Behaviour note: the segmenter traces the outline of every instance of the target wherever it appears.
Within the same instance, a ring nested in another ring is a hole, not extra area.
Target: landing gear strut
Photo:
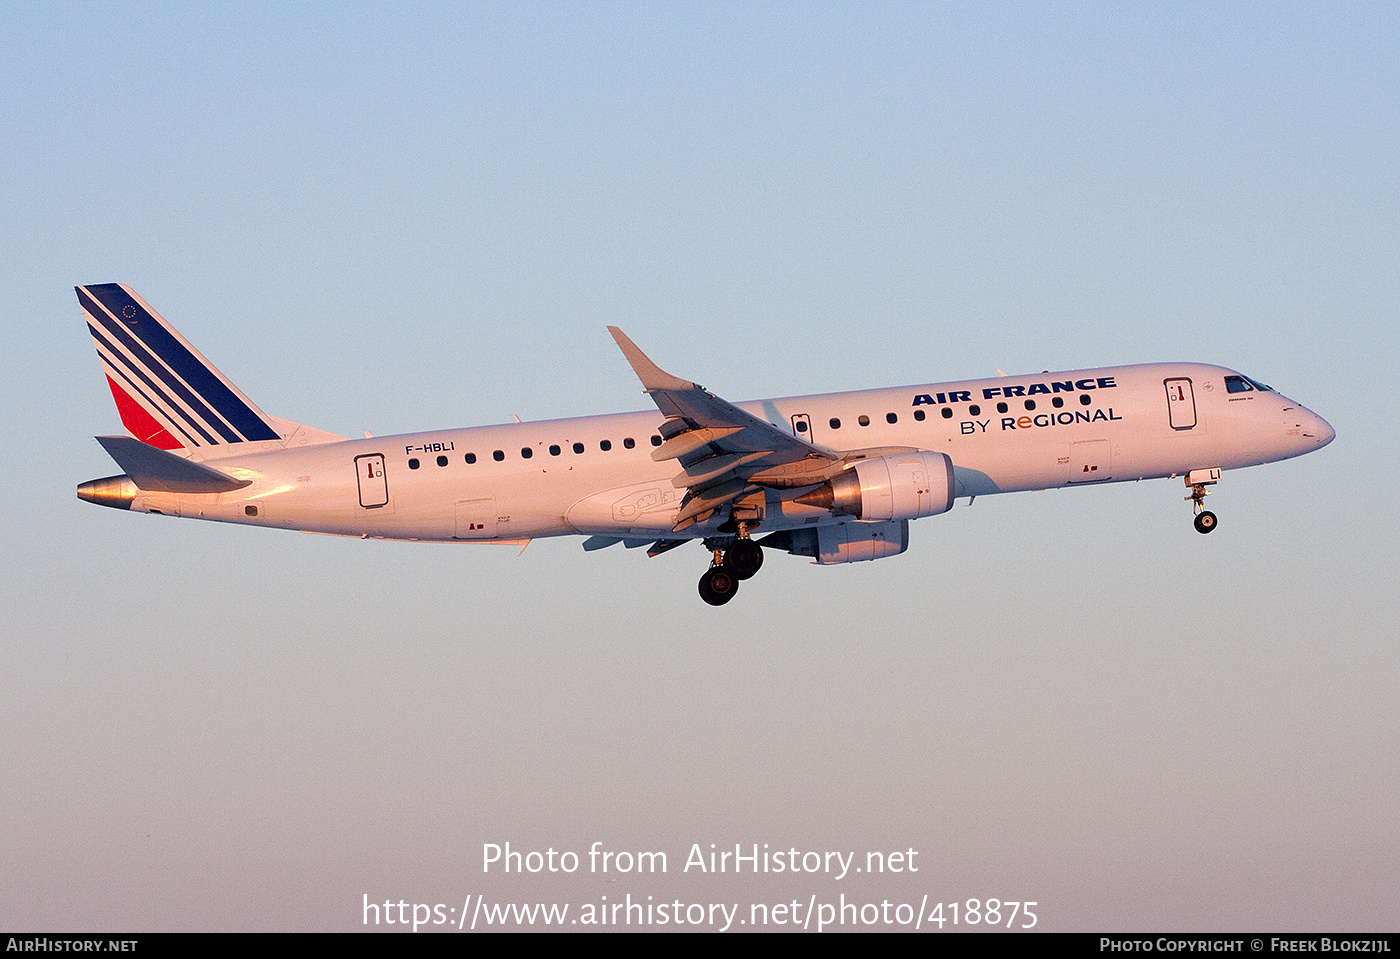
[[[699,593],[706,603],[717,606],[727,603],[737,591],[739,582],[755,575],[762,566],[764,557],[762,548],[749,537],[749,523],[739,523],[736,537],[720,539],[707,539],[704,544],[711,549],[713,554],[712,565],[701,578],[699,585]]]

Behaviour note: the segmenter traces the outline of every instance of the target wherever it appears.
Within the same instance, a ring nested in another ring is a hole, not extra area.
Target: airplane
[[[698,385],[660,370],[618,327],[607,328],[657,410],[351,439],[264,413],[128,286],[109,282],[75,288],[127,435],[96,437],[125,473],[80,484],[78,498],[117,509],[372,539],[525,545],[537,537],[584,535],[583,549],[647,547],[649,557],[698,540],[711,557],[698,589],[705,603],[723,606],[759,570],[768,552],[787,552],[824,566],[881,559],[908,549],[910,520],[946,513],[956,498],[1182,476],[1199,532],[1210,533],[1218,522],[1203,500],[1225,471],[1296,457],[1328,445],[1336,434],[1324,419],[1255,379],[1219,366],[1191,363],[1133,365],[731,403]]]

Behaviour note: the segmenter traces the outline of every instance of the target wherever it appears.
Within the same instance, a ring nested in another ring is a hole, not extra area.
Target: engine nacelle
[[[949,457],[944,453],[920,451],[861,460],[816,489],[796,498],[795,502],[816,506],[871,522],[905,520],[940,514],[949,510],[953,503],[955,484],[953,466]]]
[[[812,557],[817,564],[830,565],[873,560],[896,555],[905,551],[909,543],[909,524],[907,520],[883,522],[862,522],[854,521],[776,532],[760,542],[765,549],[781,549],[795,555]]]
[[[908,520],[894,522],[862,523],[844,523],[833,526],[817,527],[817,554],[815,558],[818,564],[827,565],[874,560],[900,554],[908,549],[909,537]]]

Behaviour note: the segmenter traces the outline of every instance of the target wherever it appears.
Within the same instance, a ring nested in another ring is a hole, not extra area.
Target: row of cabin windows
[[[1033,411],[1038,407],[1035,399],[1025,399],[1023,403],[1025,411]],[[531,459],[534,454],[533,447],[521,447],[520,454],[523,459]],[[941,408],[941,416],[946,419],[954,418],[953,407],[945,406]],[[612,450],[612,441],[605,439],[598,442],[599,449],[604,452]],[[1056,409],[1064,407],[1064,397],[1056,396],[1051,399],[1051,405]],[[1079,398],[1081,405],[1089,406],[1093,400],[1088,393],[1080,393]],[[968,407],[968,414],[975,417],[981,415],[980,405],[973,404]],[[632,437],[623,438],[623,447],[629,450],[635,448],[636,442]],[[575,454],[585,453],[585,444],[576,441],[571,448]],[[506,455],[503,450],[495,450],[491,455],[496,462],[504,461]],[[926,410],[916,409],[913,414],[915,421],[925,421]],[[1009,413],[1009,405],[1005,402],[997,402],[996,409],[998,413]],[[550,456],[562,455],[561,445],[554,444],[549,447]],[[898,414],[889,411],[885,417],[888,424],[898,423]],[[830,429],[841,429],[841,419],[833,417],[829,421]],[[870,416],[860,415],[857,423],[863,427],[870,425]],[[464,459],[467,464],[477,463],[476,453],[466,453]],[[436,458],[437,466],[444,467],[448,465],[448,457],[440,455]],[[662,438],[655,434],[650,437],[651,445],[658,446],[662,445]],[[410,469],[417,469],[421,466],[419,459],[411,458],[408,463]],[[807,423],[799,421],[797,428],[799,432],[805,432]]]
[[[1026,411],[1034,411],[1037,407],[1037,400],[1027,399],[1022,402]],[[945,406],[941,408],[941,416],[946,419],[951,419],[955,414],[952,407]],[[975,417],[981,415],[981,405],[973,404],[968,407],[968,414]],[[1051,399],[1051,405],[1057,409],[1064,407],[1064,398],[1057,396]],[[913,414],[915,421],[924,421],[926,417],[926,410],[916,409]],[[998,402],[995,407],[998,413],[1009,413],[1009,405],[1005,402]],[[1091,405],[1092,399],[1088,393],[1081,393],[1079,399],[1081,405]],[[841,428],[841,419],[832,417],[829,421],[830,428],[834,430]],[[887,423],[894,424],[898,422],[898,414],[891,412],[885,415]],[[870,425],[870,418],[862,414],[858,419],[858,424],[863,427]],[[799,423],[799,431],[804,431],[805,424]]]
[[[523,459],[531,459],[535,453],[533,447],[521,447],[520,454]],[[586,447],[583,442],[576,442],[571,445],[572,453],[579,454],[585,453]],[[636,448],[636,439],[627,436],[622,442],[624,448],[630,450]],[[612,450],[613,444],[611,440],[603,439],[598,444],[600,450],[606,452]],[[556,456],[562,455],[563,449],[560,445],[554,444],[548,447],[549,455]],[[496,462],[505,461],[506,453],[502,450],[495,450],[491,455]],[[464,461],[468,464],[475,464],[478,459],[477,454],[470,452],[465,454]],[[446,455],[436,456],[436,462],[439,467],[446,467],[450,461]],[[410,469],[419,469],[422,463],[416,458],[410,458],[407,463]],[[650,437],[652,446],[660,446],[663,440],[658,434]]]

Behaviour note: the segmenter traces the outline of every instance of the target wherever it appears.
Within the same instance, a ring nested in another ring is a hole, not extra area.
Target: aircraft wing
[[[841,465],[841,453],[810,443],[716,396],[700,386],[662,371],[617,327],[607,327],[646,390],[666,418],[660,429],[664,442],[651,453],[655,461],[677,460],[682,468],[672,481],[674,487],[687,489],[674,530],[678,532],[705,519],[726,504],[761,491],[762,487],[791,488],[821,483]]]

